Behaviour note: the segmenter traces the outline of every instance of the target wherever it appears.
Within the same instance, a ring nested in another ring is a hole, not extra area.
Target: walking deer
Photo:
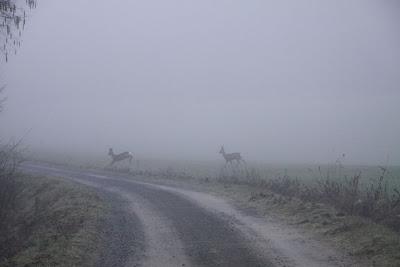
[[[240,153],[226,153],[224,149],[224,146],[222,146],[220,152],[218,153],[222,154],[222,155],[226,161],[226,165],[228,163],[233,163],[231,162],[235,161],[239,164],[241,162],[245,163],[245,162],[242,158]]]

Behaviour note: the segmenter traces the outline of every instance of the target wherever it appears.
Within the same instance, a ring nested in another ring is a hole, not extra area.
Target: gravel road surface
[[[139,252],[135,253],[135,243],[132,250],[127,249],[124,241],[131,240],[121,236],[121,248],[131,253],[131,257],[126,257],[114,248],[114,253],[105,256],[111,257],[115,254],[116,259],[103,259],[110,266],[121,266],[121,258],[127,259],[123,265],[132,266],[259,266],[272,266],[269,260],[251,249],[244,235],[237,231],[228,218],[221,216],[200,206],[177,193],[165,190],[159,187],[133,181],[127,181],[119,177],[114,177],[64,168],[30,163],[26,163],[21,167],[23,171],[36,174],[68,178],[99,189],[103,194],[108,191],[110,199],[114,199],[117,194],[129,202],[129,210],[142,222],[133,224],[136,229],[126,229],[126,236],[134,235],[140,237],[144,234],[145,244],[144,251],[138,246]],[[119,232],[110,228],[109,233]],[[113,240],[119,237],[111,236]],[[116,228],[121,227],[115,224]]]
[[[137,181],[130,177],[118,174],[93,170],[74,169],[39,163],[27,162],[20,167],[22,171],[33,174],[62,177],[96,188],[113,202],[115,209],[113,223],[107,226],[106,232],[110,237],[110,251],[102,256],[99,261],[102,266],[224,266],[234,267],[239,266],[350,266],[351,264],[339,253],[278,224],[267,221],[263,218],[258,218],[238,210],[225,201],[209,194]]]

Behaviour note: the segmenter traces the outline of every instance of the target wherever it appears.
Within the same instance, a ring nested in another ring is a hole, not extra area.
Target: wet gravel
[[[100,252],[100,256],[95,265],[100,267],[125,266],[129,261],[140,262],[144,255],[145,249],[145,238],[140,219],[133,213],[129,212],[128,202],[116,194],[111,193],[104,190],[98,189],[100,197],[109,204],[108,213],[105,220],[100,223],[100,229],[103,242],[103,247]]]

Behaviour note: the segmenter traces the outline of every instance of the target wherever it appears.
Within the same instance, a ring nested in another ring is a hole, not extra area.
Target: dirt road
[[[286,229],[282,229],[277,225],[237,210],[231,205],[223,200],[204,193],[190,191],[177,188],[158,185],[136,181],[129,177],[121,175],[96,171],[78,170],[35,163],[26,163],[21,166],[22,171],[36,174],[63,177],[95,188],[113,196],[117,195],[128,202],[126,212],[133,214],[141,223],[136,223],[134,229],[129,229],[126,235],[142,236],[143,244],[129,244],[132,248],[123,265],[130,266],[304,266],[347,266],[346,260],[333,251],[292,232],[288,235]],[[120,259],[107,259],[108,266],[122,266]],[[120,243],[121,248],[128,245]],[[114,241],[120,239],[113,237]]]

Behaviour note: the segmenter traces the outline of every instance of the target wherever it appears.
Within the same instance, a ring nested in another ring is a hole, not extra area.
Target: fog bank
[[[7,85],[6,94],[8,98],[4,112],[0,116],[1,139],[21,136],[31,128],[25,140],[32,150],[55,151],[68,154],[106,155],[108,148],[113,146],[116,151],[129,150],[139,157],[219,160],[219,147],[224,144],[227,152],[240,151],[246,159],[270,162],[332,162],[344,152],[348,163],[387,164],[400,164],[400,30],[400,6],[397,1],[249,1],[126,1],[53,0],[40,2],[25,30],[23,46],[8,64],[1,66],[1,78]]]

